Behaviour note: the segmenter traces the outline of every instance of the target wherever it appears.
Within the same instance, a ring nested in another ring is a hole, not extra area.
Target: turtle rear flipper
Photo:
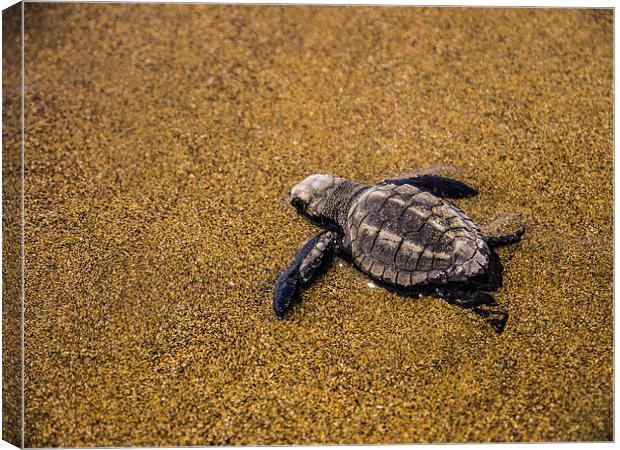
[[[379,282],[376,282],[377,286],[384,288],[388,291],[404,296],[416,298],[427,296],[443,300],[450,304],[472,312],[483,319],[487,324],[491,326],[496,333],[501,334],[504,329],[509,316],[502,306],[498,304],[496,300],[491,294],[477,290],[472,290],[464,285],[454,285],[434,286],[430,285],[422,286],[416,286],[411,288],[405,289]]]
[[[448,303],[470,310],[475,314],[480,317],[488,324],[499,334],[503,332],[508,318],[508,314],[503,307],[498,304],[493,296],[487,293],[478,291],[468,292],[463,292],[458,290],[454,290],[451,295],[442,296]]]
[[[394,179],[385,180],[385,182],[398,185],[409,184],[426,191],[438,197],[445,198],[452,198],[456,199],[472,197],[477,195],[478,191],[462,182],[450,178],[433,175],[422,175],[422,176],[410,178]]]
[[[471,308],[472,312],[479,316],[494,329],[496,333],[501,334],[504,329],[509,316],[507,312],[502,307],[496,303],[496,304],[481,305]]]
[[[340,238],[340,234],[333,231],[326,231],[317,235],[302,246],[295,256],[292,262],[279,277],[276,283],[273,299],[273,308],[277,318],[282,321],[285,314],[293,305],[300,295],[301,288],[310,284],[319,274],[330,266],[335,256]]]
[[[486,241],[489,246],[493,248],[494,247],[506,246],[515,244],[521,241],[521,238],[525,231],[525,227],[522,225],[520,225],[520,229],[514,233],[493,237],[486,237]]]

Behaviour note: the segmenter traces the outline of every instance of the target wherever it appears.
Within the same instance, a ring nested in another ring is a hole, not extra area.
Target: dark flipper
[[[302,246],[295,256],[292,262],[279,277],[276,283],[273,298],[273,308],[277,318],[282,321],[285,314],[292,306],[299,295],[301,288],[309,284],[324,270],[332,263],[340,242],[341,235],[333,231],[326,231],[317,235]]]
[[[472,308],[472,312],[481,317],[500,335],[503,331],[505,327],[508,318],[508,314],[501,306],[497,304],[481,305]]]
[[[487,237],[486,240],[487,244],[491,247],[495,247],[506,246],[510,245],[515,244],[521,241],[521,237],[524,233],[525,229],[523,225],[521,225],[520,229],[514,233],[506,235],[495,237]]]
[[[475,189],[459,181],[444,177],[433,175],[424,175],[420,177],[384,180],[389,183],[402,185],[407,184],[412,185],[429,192],[437,197],[448,198],[453,198],[457,199],[462,198],[472,197],[478,194]]]
[[[482,318],[500,335],[503,331],[506,323],[508,319],[508,315],[504,309],[498,304],[493,296],[485,292],[473,291],[469,292],[456,289],[442,292],[438,295],[449,303],[464,308],[471,310],[475,314]]]

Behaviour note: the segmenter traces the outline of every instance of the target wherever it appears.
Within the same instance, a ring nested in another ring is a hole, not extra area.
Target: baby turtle
[[[519,242],[524,231],[522,227],[517,233],[495,237],[485,236],[466,214],[444,198],[465,198],[477,195],[477,191],[459,181],[434,175],[425,175],[412,178],[390,179],[371,186],[358,184],[346,179],[323,174],[314,174],[292,188],[289,195],[289,201],[299,214],[325,230],[301,246],[292,262],[278,278],[273,299],[273,308],[278,319],[283,319],[286,312],[292,307],[302,288],[314,280],[321,271],[329,267],[335,256],[340,256],[374,279],[376,284],[390,291],[409,296],[432,296],[469,309],[486,319],[497,332],[502,332],[508,316],[487,292],[497,290],[501,285],[502,268],[493,248]]]

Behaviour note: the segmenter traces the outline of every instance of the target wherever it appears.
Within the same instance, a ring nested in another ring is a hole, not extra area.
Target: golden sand
[[[95,4],[27,4],[26,12],[26,446],[69,446],[369,443],[612,440],[613,299],[612,288],[612,74],[612,10],[466,9]],[[504,288],[495,296],[511,315],[504,333],[498,336],[476,316],[432,298],[413,300],[366,287],[369,279],[348,265],[338,265],[307,291],[289,319],[278,323],[270,307],[273,283],[303,240],[317,232],[282,203],[290,187],[310,173],[324,172],[368,183],[415,169],[439,166],[481,191],[478,198],[457,202],[480,225],[518,214],[528,227],[524,242],[499,252],[505,267]]]
[[[21,293],[21,200],[21,149],[21,78],[20,73],[22,48],[21,43],[21,3],[2,11],[2,179],[2,416],[2,439],[21,447],[22,413],[22,377],[21,306],[22,302]]]

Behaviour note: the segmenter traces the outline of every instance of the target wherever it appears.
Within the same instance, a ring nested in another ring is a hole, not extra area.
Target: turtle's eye
[[[291,205],[299,211],[303,211],[305,206],[303,201],[300,198],[296,197],[291,200]]]

